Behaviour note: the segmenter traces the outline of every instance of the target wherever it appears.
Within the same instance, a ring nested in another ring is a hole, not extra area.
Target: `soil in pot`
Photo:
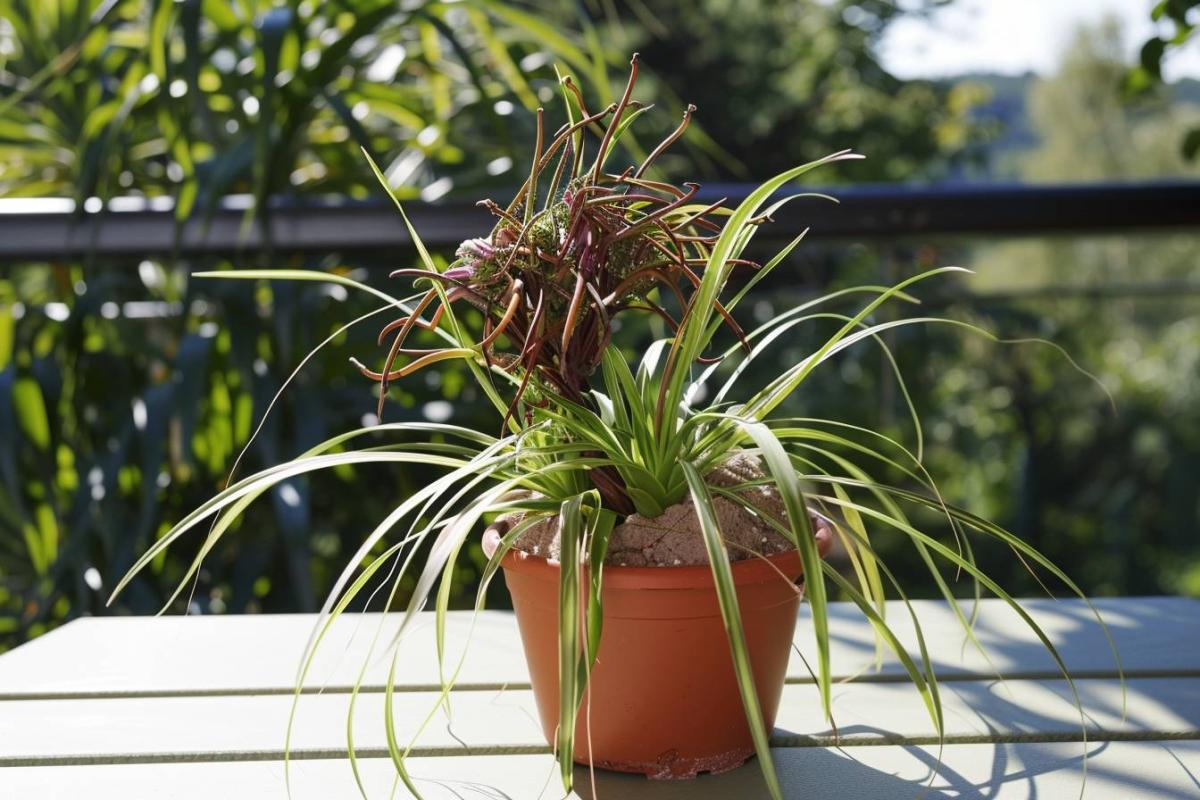
[[[754,752],[706,554],[690,506],[676,513],[674,507],[653,521],[632,517],[614,530],[603,578],[604,623],[599,652],[580,711],[575,736],[576,762],[660,778],[687,778],[703,772],[720,772],[739,766]],[[718,509],[725,539],[742,545],[728,547],[760,707],[767,727],[772,727],[782,690],[802,588],[796,584],[802,573],[799,556],[782,537],[734,503]],[[555,741],[558,719],[558,575],[556,525],[523,540],[502,562],[518,621],[543,730],[549,742]],[[753,459],[739,456],[708,479],[715,485],[735,485],[762,475]],[[784,517],[778,498],[768,489],[751,501],[758,510]],[[831,532],[823,523],[815,528],[821,553],[828,549]],[[485,551],[495,552],[504,524],[485,536]]]
[[[612,531],[605,561],[606,566],[653,567],[708,565],[708,557],[692,503],[689,499],[668,508],[657,518],[647,518],[635,513]],[[794,547],[789,540],[763,520],[764,514],[786,523],[786,511],[777,490],[771,484],[744,488],[739,494],[758,512],[754,513],[728,499],[714,494],[713,503],[730,559],[736,561],[786,552]],[[710,486],[728,488],[763,478],[764,474],[758,459],[747,453],[737,453],[705,478]],[[560,552],[557,520],[552,518],[532,527],[513,544],[516,549],[557,562]]]

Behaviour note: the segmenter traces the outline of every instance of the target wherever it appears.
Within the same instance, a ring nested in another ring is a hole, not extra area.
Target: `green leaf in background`
[[[50,425],[43,394],[36,380],[31,377],[17,378],[13,386],[13,404],[19,428],[29,442],[39,451],[48,451],[50,444]]]
[[[1200,127],[1190,131],[1186,134],[1181,148],[1181,152],[1184,158],[1188,160],[1195,160],[1200,153]]]
[[[15,328],[16,322],[12,303],[6,300],[0,307],[0,371],[6,370],[13,358],[15,339]],[[0,296],[2,296],[4,287],[0,283]]]

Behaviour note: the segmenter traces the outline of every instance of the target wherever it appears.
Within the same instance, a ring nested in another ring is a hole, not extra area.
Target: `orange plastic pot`
[[[597,657],[580,711],[575,736],[575,761],[600,768],[645,774],[652,778],[690,778],[702,772],[722,772],[739,766],[755,752],[735,676],[731,654],[709,566],[627,567],[605,565],[603,583],[603,629]],[[760,707],[768,729],[773,725],[782,691],[802,588],[795,583],[803,573],[799,556],[793,551],[771,557],[734,562],[732,568]],[[511,549],[501,561],[517,618],[541,724],[548,742],[554,743],[558,720],[558,563]],[[489,556],[496,551],[499,535],[489,530],[483,545]],[[827,529],[818,531],[818,545],[823,555],[831,542]]]

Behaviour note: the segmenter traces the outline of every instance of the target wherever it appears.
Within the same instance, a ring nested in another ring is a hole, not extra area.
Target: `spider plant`
[[[920,696],[939,736],[944,728],[939,689],[918,620],[897,577],[874,549],[877,537],[901,537],[914,547],[974,645],[973,612],[962,607],[944,569],[969,577],[974,600],[986,591],[1007,602],[1050,652],[1074,692],[1070,676],[1053,643],[1017,600],[974,564],[972,537],[996,538],[1031,567],[1048,573],[1086,601],[1075,582],[1035,549],[995,524],[945,502],[922,465],[920,425],[915,413],[916,447],[843,420],[778,416],[775,411],[824,365],[852,345],[874,343],[896,365],[880,333],[907,325],[950,324],[995,337],[964,322],[924,316],[875,321],[884,304],[914,303],[917,285],[958,268],[930,269],[892,286],[859,286],[819,296],[748,331],[736,323],[735,312],[753,286],[781,265],[802,236],[761,265],[744,258],[755,233],[784,204],[800,194],[773,201],[779,189],[824,164],[861,157],[847,150],[777,174],[734,208],[695,202],[696,185],[677,186],[652,177],[652,162],[686,130],[692,111],[639,164],[609,168],[623,133],[648,108],[633,100],[637,57],[622,97],[604,109],[592,110],[569,77],[561,79],[567,121],[550,134],[539,109],[532,169],[510,203],[482,202],[497,218],[490,235],[465,242],[449,265],[437,264],[396,202],[420,256],[420,265],[395,274],[416,281],[418,293],[398,298],[340,275],[294,270],[248,270],[205,277],[331,281],[371,293],[385,305],[346,326],[390,309],[401,313],[378,336],[388,347],[379,370],[355,363],[380,389],[380,410],[391,383],[450,358],[465,361],[501,420],[494,435],[446,424],[386,422],[345,432],[290,461],[238,480],[183,519],[142,556],[116,590],[184,535],[208,521],[208,532],[177,594],[242,511],[277,482],[313,471],[350,464],[410,462],[438,467],[443,473],[400,503],[364,538],[324,603],[299,667],[296,701],[323,636],[346,609],[382,594],[385,613],[401,599],[401,582],[416,577],[396,631],[386,643],[377,631],[370,651],[390,654],[392,669],[385,690],[387,744],[400,782],[420,797],[405,761],[413,744],[400,741],[392,713],[393,679],[402,636],[418,612],[433,602],[444,705],[462,662],[447,663],[444,632],[456,560],[481,521],[520,511],[484,571],[475,606],[477,612],[504,555],[532,525],[557,516],[561,538],[559,641],[560,721],[555,746],[564,788],[571,788],[575,721],[603,631],[602,584],[607,543],[614,526],[632,512],[653,518],[675,503],[691,501],[706,545],[733,664],[764,779],[773,798],[782,797],[754,688],[731,569],[713,500],[720,496],[753,512],[742,491],[750,485],[770,484],[782,498],[787,518],[766,520],[799,551],[813,623],[813,668],[825,716],[831,715],[829,600],[832,593],[855,603],[877,633],[880,651],[894,652]],[[762,386],[745,386],[745,369],[801,325],[834,327],[818,348]],[[614,341],[614,318],[629,311],[660,318],[667,332],[631,364]],[[704,477],[740,450],[760,457],[765,476],[741,486],[713,487]],[[848,553],[853,577],[846,578],[819,557],[809,514],[826,520]],[[917,653],[908,653],[886,618],[885,597],[900,597],[916,631]],[[913,509],[935,511],[949,520],[953,538],[947,542],[923,532],[909,515]],[[872,477],[880,471],[897,471],[908,479],[902,487]],[[754,274],[732,292],[731,276],[748,267]],[[351,717],[366,665],[351,696]],[[350,762],[358,776],[353,739],[349,740]],[[435,345],[411,346],[417,334]]]

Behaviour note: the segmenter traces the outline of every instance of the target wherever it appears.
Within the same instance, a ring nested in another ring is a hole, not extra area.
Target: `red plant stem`
[[[635,271],[618,284],[606,298],[606,302],[610,303],[621,298],[628,290],[638,282],[648,278],[657,281],[672,290],[682,309],[685,304],[683,296],[675,282],[658,267],[645,267]]]
[[[505,312],[493,331],[482,340],[481,345],[485,352],[504,331],[510,323],[523,298],[522,289],[524,284],[517,278],[513,283],[511,295]]]
[[[688,103],[681,122],[677,128],[652,151],[634,174],[633,178],[639,178],[658,156],[668,148],[684,133],[690,122],[691,116],[697,108],[693,105]]]
[[[615,104],[609,106],[598,114],[581,120],[568,127],[566,131],[556,137],[548,147],[540,162],[537,166],[539,172],[548,164],[549,160],[563,144],[567,137],[580,128],[597,120],[613,112],[616,107]],[[514,201],[508,207],[509,213],[513,211],[527,189],[527,185],[523,184],[514,197]]]
[[[482,199],[475,204],[485,208],[493,214],[510,223],[516,226],[522,225],[522,221],[518,219],[507,210],[502,208],[491,199]]]
[[[621,183],[662,192],[666,194],[670,194],[677,197],[682,195],[684,192],[672,184],[643,178],[627,177],[623,176],[611,176],[616,180]]]
[[[631,68],[630,75],[626,88],[601,141],[593,172],[593,182],[598,183],[600,179],[604,161],[606,157],[608,146],[625,109],[629,104],[638,73],[638,54],[634,53],[631,59]]]
[[[536,111],[536,132],[533,162],[530,175],[526,183],[526,190],[524,222],[527,226],[533,218],[536,201],[538,179],[541,173],[540,164],[539,164],[542,154],[544,131],[544,110],[540,106]]]
[[[548,212],[553,202],[555,202],[556,196],[563,172],[568,158],[574,151],[573,143],[569,141],[566,144],[566,148],[558,161],[550,183],[547,190],[547,194],[543,210]],[[555,226],[556,242],[558,233],[557,224],[555,220]]]
[[[612,241],[620,241],[641,232],[644,228],[658,223],[664,217],[683,205],[698,191],[699,185],[692,183],[687,183],[688,191],[685,195],[644,217],[615,236]]]

